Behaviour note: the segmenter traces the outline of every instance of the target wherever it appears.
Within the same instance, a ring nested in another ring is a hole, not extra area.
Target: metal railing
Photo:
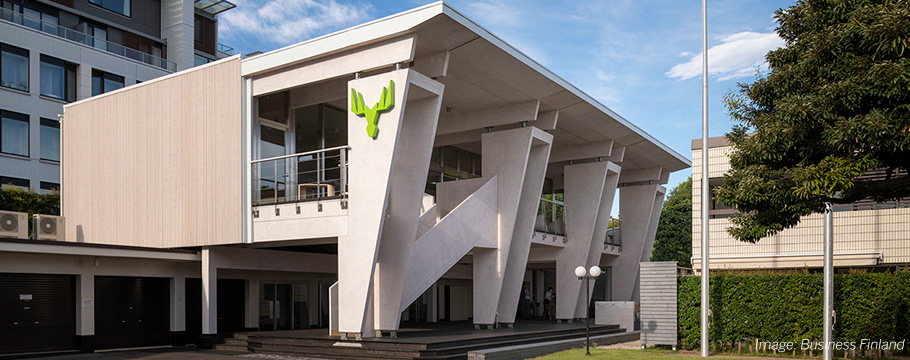
[[[347,197],[348,169],[347,155],[350,148],[346,146],[338,147],[270,158],[252,161],[253,191],[253,206]]]
[[[175,63],[150,54],[133,49],[72,29],[56,24],[22,14],[6,8],[0,8],[0,19],[40,31],[72,41],[96,48],[107,52],[175,72],[177,67]]]
[[[540,200],[537,219],[535,226],[535,230],[540,232],[557,235],[566,236],[566,221],[565,204],[561,201],[542,198]]]
[[[218,46],[217,51],[222,52],[229,55],[233,55],[234,53],[234,48],[218,42]]]
[[[620,222],[619,219],[613,218],[611,215],[608,225],[606,236],[604,240],[604,247],[612,246],[621,247],[622,243],[621,238]]]

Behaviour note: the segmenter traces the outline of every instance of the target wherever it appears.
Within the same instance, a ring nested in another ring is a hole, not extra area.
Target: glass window
[[[51,193],[56,190],[57,191],[59,191],[60,187],[61,186],[57,183],[50,182],[40,181],[40,189],[37,193],[46,194]]]
[[[28,51],[24,49],[19,48],[3,44],[0,44],[0,85],[6,87],[25,91],[29,91],[28,72]]]
[[[41,12],[28,8],[23,8],[23,25],[24,25],[37,30],[41,30]]]
[[[104,8],[118,13],[127,16],[131,16],[131,4],[130,0],[89,0],[90,3]]]
[[[93,26],[89,26],[88,30],[91,37],[87,39],[89,45],[102,50],[107,50],[107,33],[105,29],[100,28]]]
[[[25,179],[16,178],[12,177],[0,176],[0,186],[14,186],[19,187],[24,189],[28,189],[30,187],[29,180]]]
[[[41,118],[40,137],[40,156],[42,160],[60,161],[60,131],[59,122],[53,120]]]
[[[194,54],[194,66],[204,65],[205,64],[210,62],[215,61],[206,57],[198,55],[199,54]]]
[[[64,62],[60,60],[47,57],[42,54],[40,66],[40,85],[41,95],[63,100],[69,100],[67,96],[67,70]]]
[[[119,89],[124,87],[125,78],[124,77],[108,73],[102,71],[94,70],[92,77],[92,96],[94,96]]]
[[[24,156],[29,156],[29,130],[28,115],[6,111],[0,112],[0,152],[10,154]]]

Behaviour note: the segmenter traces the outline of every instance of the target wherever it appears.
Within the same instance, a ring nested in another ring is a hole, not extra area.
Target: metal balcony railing
[[[555,235],[566,236],[566,221],[565,204],[561,201],[542,198],[540,200],[537,219],[535,226],[536,231]]]
[[[253,206],[347,197],[348,169],[347,155],[350,147],[345,146],[300,153],[252,161],[253,191]]]
[[[234,49],[234,48],[218,42],[218,46],[217,51],[230,55],[233,55],[235,50]]]
[[[62,38],[89,46],[117,55],[158,67],[171,71],[176,71],[176,63],[133,49],[72,29],[56,24],[48,22],[32,17],[4,8],[0,8],[0,19],[50,34]]]

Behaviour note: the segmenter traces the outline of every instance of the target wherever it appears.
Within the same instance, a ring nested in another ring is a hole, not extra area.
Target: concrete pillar
[[[658,184],[644,184],[621,187],[619,192],[620,198],[620,223],[622,246],[622,253],[607,264],[612,267],[613,273],[612,280],[612,300],[617,301],[638,301],[638,289],[639,262],[649,258],[666,189]]]
[[[245,284],[246,307],[245,310],[245,327],[250,330],[259,328],[259,301],[260,283],[259,279],[248,279]]]
[[[170,279],[170,326],[172,345],[183,345],[182,339],[186,330],[186,303],[185,301],[186,293],[185,277],[178,276]]]
[[[194,28],[194,2],[190,0],[162,0],[161,5],[161,36],[167,43],[167,59],[177,63],[177,71],[184,70],[194,66],[194,57],[195,53],[194,44],[195,35]]]
[[[434,283],[431,287],[427,293],[429,297],[428,300],[428,322],[434,323],[439,321],[438,314],[438,285]]]
[[[589,268],[592,264],[587,263],[592,241],[594,237],[594,228],[597,221],[606,182],[608,167],[608,162],[595,162],[565,166],[564,176],[565,182],[564,197],[567,241],[564,249],[560,252],[556,264],[557,286],[556,319],[568,320],[578,318],[578,303],[584,292],[583,281],[578,279],[574,273],[575,268],[582,266]],[[583,318],[583,307],[581,310]]]
[[[76,94],[77,100],[85,99],[92,96],[92,67],[88,65],[84,64],[77,65],[77,75],[76,73],[77,81]]]
[[[77,296],[76,313],[76,334],[80,342],[80,347],[83,352],[94,352],[94,346],[95,324],[94,320],[95,316],[95,303],[94,274],[90,273],[81,273],[76,280],[76,292]]]
[[[213,335],[217,334],[217,269],[212,258],[212,250],[206,247],[202,251],[202,306],[202,335]]]

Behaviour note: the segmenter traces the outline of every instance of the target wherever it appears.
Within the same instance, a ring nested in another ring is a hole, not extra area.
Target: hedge
[[[55,215],[60,215],[60,193],[55,190],[53,192],[45,194],[39,194],[33,189],[24,190],[18,187],[7,185],[0,185],[0,210],[22,212],[28,213],[29,233],[30,235],[33,227],[31,219],[34,214]]]
[[[732,347],[739,341],[792,341],[798,343],[804,339],[822,340],[823,276],[817,273],[773,274],[723,274],[711,275],[711,317],[710,337],[712,341]],[[835,275],[835,301],[836,321],[833,334],[835,341],[859,341],[863,339],[898,341],[910,338],[910,271],[876,273],[851,273]],[[696,349],[700,347],[700,276],[680,276],[678,292],[678,330],[680,346],[685,349]]]

